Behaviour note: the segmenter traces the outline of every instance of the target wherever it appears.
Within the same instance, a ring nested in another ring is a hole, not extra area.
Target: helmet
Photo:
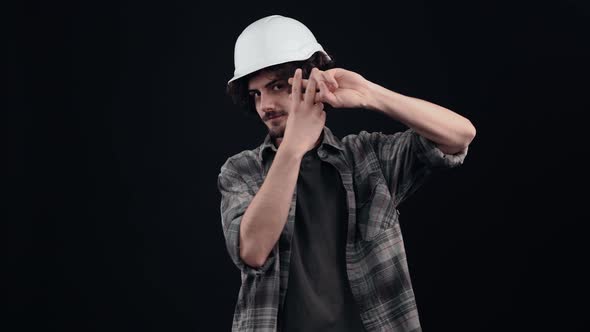
[[[318,43],[310,30],[300,22],[294,19],[278,15],[272,15],[260,19],[247,26],[238,37],[235,44],[234,55],[234,62],[235,66],[234,75],[228,82],[228,83],[261,69],[274,65],[288,62],[305,60],[312,56],[315,52],[320,51],[327,55],[322,46]]]

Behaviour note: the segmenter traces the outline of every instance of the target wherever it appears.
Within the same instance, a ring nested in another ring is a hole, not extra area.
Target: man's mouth
[[[283,116],[283,114],[275,114],[277,115],[269,116],[268,119],[269,120]]]

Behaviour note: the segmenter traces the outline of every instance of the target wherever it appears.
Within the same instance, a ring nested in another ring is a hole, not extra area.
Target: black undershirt
[[[345,251],[348,219],[346,196],[338,171],[330,164],[319,159],[316,147],[306,153],[302,161],[297,183],[297,197],[295,226],[291,248],[291,256],[288,285],[284,307],[280,319],[281,332],[303,331],[308,332],[364,332],[357,305],[352,296],[346,273]]]

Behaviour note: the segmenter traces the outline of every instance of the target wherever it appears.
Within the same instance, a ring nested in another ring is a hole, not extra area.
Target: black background
[[[25,205],[8,204],[6,211],[16,212],[8,236],[5,291],[5,330],[84,331],[229,331],[240,282],[239,273],[227,255],[221,227],[216,179],[222,164],[230,155],[258,146],[267,133],[261,122],[243,116],[223,92],[233,70],[233,45],[240,31],[254,20],[273,13],[294,17],[308,26],[340,67],[350,69],[392,90],[443,105],[471,120],[478,132],[463,166],[435,175],[400,207],[402,227],[423,329],[429,331],[582,331],[588,321],[587,175],[587,132],[583,117],[588,110],[589,36],[587,32],[590,10],[582,1],[531,2],[421,1],[392,2],[387,6],[365,1],[352,3],[280,2],[216,3],[123,1],[113,5],[102,2],[70,4],[19,4],[16,46],[7,52],[20,67],[13,89],[23,106],[11,129],[15,136],[6,156],[14,184],[9,193]],[[327,124],[338,137],[363,130],[393,133],[406,127],[377,113],[360,110],[334,110],[328,114]]]

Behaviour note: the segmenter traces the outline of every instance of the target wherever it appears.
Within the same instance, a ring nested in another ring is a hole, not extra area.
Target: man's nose
[[[276,108],[276,99],[272,96],[268,94],[261,94],[260,99],[260,106],[263,112],[274,111]]]

